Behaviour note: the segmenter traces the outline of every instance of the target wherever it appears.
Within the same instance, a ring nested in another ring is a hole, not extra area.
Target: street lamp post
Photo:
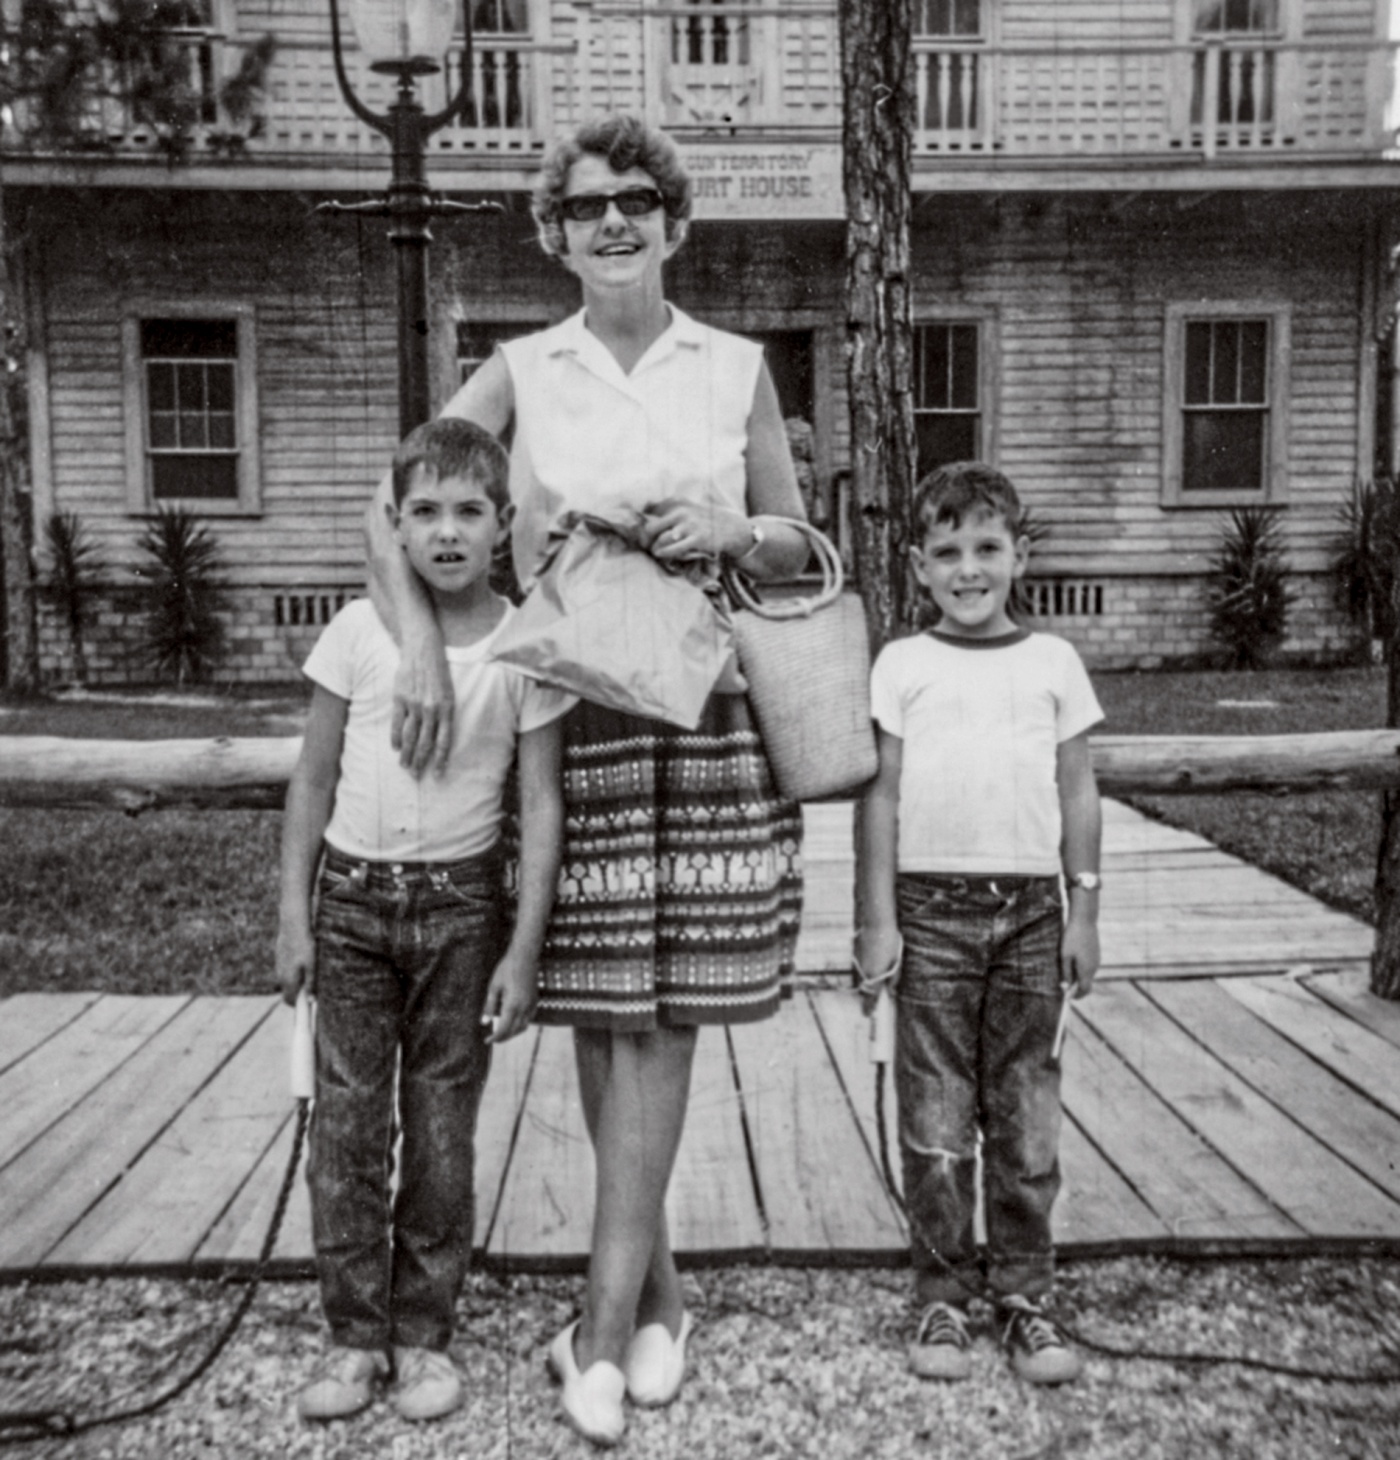
[[[415,78],[436,74],[451,39],[454,0],[349,0],[352,24],[361,48],[370,58],[370,70],[397,77],[397,98],[385,116],[374,112],[357,96],[346,72],[337,0],[330,0],[331,31],[336,77],[346,104],[361,121],[389,138],[392,150],[390,183],[383,199],[355,203],[325,202],[316,211],[387,216],[397,261],[399,412],[400,437],[430,418],[427,250],[431,239],[430,218],[501,209],[496,202],[465,204],[435,196],[428,188],[424,163],[427,137],[463,113],[471,98],[472,36],[470,0],[463,0],[465,31],[461,87],[443,110],[426,114],[416,95]]]

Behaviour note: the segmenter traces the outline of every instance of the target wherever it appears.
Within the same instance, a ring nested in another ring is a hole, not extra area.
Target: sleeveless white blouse
[[[551,522],[563,511],[605,512],[646,507],[676,499],[745,511],[747,427],[762,358],[761,345],[701,324],[670,305],[671,323],[628,375],[584,323],[583,310],[551,329],[503,343],[501,347],[513,384],[515,429],[511,453],[510,491],[516,510],[512,539],[515,570],[523,587],[531,581]]]

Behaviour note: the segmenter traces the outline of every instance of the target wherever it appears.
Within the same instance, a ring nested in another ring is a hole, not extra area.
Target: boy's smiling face
[[[1025,573],[1030,543],[1025,536],[1016,537],[1001,515],[981,507],[968,513],[958,526],[946,519],[926,529],[922,544],[910,551],[916,579],[931,595],[943,615],[937,626],[938,632],[970,638],[991,638],[1010,632],[1016,627],[1006,610],[1013,583]]]
[[[396,532],[412,567],[438,596],[457,598],[488,590],[493,551],[508,533],[510,508],[498,509],[481,481],[474,474],[442,477],[420,465],[414,468],[395,519]]]

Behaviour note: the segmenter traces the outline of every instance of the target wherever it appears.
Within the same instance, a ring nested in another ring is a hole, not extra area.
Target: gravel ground
[[[921,1383],[903,1365],[910,1320],[907,1275],[887,1270],[734,1267],[687,1274],[688,1300],[698,1320],[686,1387],[666,1412],[633,1411],[619,1457],[728,1460],[732,1457],[917,1457],[928,1460],[1053,1460],[1092,1457],[1394,1460],[1400,1446],[1400,1261],[1380,1259],[1193,1262],[1138,1258],[1068,1264],[1062,1272],[1059,1311],[1101,1341],[1118,1346],[1227,1351],[1348,1372],[1386,1370],[1397,1377],[1388,1385],[1325,1384],[1225,1367],[1192,1367],[1091,1357],[1081,1382],[1061,1390],[1036,1390],[1012,1378],[985,1323],[979,1329],[972,1380],[951,1387]],[[157,1416],[67,1439],[27,1442],[0,1452],[19,1457],[159,1457],[306,1457],[310,1460],[518,1460],[594,1453],[559,1420],[543,1360],[548,1340],[577,1310],[581,1278],[479,1276],[468,1282],[453,1352],[467,1375],[469,1399],[462,1411],[437,1424],[410,1426],[384,1401],[352,1420],[312,1429],[295,1418],[295,1391],[324,1344],[316,1293],[310,1282],[271,1282],[262,1289],[239,1335],[209,1374]],[[188,1368],[234,1299],[234,1290],[212,1282],[121,1278],[0,1288],[0,1407],[71,1405],[82,1414],[172,1381]]]

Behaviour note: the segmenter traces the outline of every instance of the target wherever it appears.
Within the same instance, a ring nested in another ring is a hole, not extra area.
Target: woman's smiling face
[[[659,206],[642,215],[624,216],[613,202],[608,204],[601,218],[591,221],[562,220],[567,249],[560,259],[589,289],[608,290],[634,287],[654,274],[658,282],[661,266],[680,244],[684,228],[678,224],[668,240],[665,207]],[[565,190],[565,199],[586,195],[610,195],[636,188],[656,189],[654,178],[638,166],[619,173],[613,170],[605,158],[587,153],[571,166]]]

